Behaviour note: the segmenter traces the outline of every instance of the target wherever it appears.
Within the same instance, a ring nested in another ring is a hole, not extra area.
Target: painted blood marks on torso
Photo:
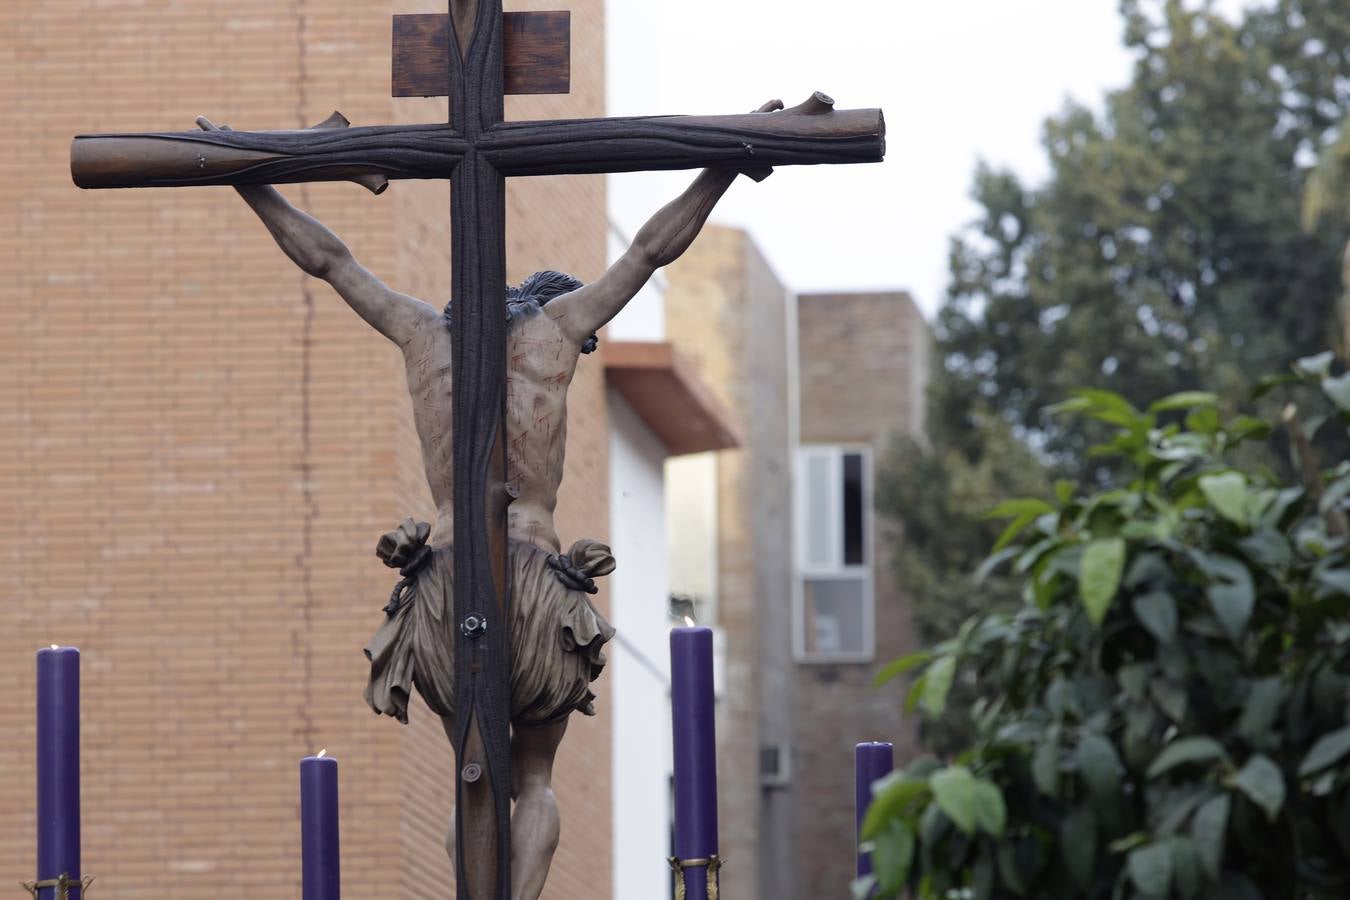
[[[506,384],[507,478],[518,494],[508,509],[508,532],[511,539],[529,542],[555,553],[561,550],[553,519],[558,487],[563,474],[566,437],[566,395],[575,371],[580,351],[557,326],[547,309],[513,317],[508,331]],[[435,327],[423,328],[404,349],[407,375],[416,427],[421,441],[426,475],[438,513],[431,540],[436,545],[450,542],[453,532],[452,410],[451,341],[449,330],[437,322]]]

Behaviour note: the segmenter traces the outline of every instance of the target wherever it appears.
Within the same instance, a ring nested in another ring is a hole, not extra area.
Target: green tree
[[[924,440],[898,436],[878,470],[876,504],[903,522],[903,533],[895,543],[893,558],[897,574],[910,599],[917,639],[926,645],[954,634],[963,621],[981,609],[1014,607],[1022,591],[1016,580],[1001,572],[976,580],[978,567],[1008,525],[989,513],[1008,497],[1049,497],[1051,490],[1042,463],[988,404],[976,399],[958,415],[931,420]],[[970,684],[957,683],[947,714],[922,722],[923,744],[937,752],[948,752],[967,743],[973,735],[968,711],[974,698]],[[937,394],[950,383],[938,380],[930,393],[930,405],[951,407]]]
[[[1102,116],[1074,104],[1046,124],[1044,141],[1052,172],[1046,185],[1030,190],[1010,173],[981,169],[974,191],[982,210],[976,226],[952,245],[950,295],[938,318],[938,349],[944,377],[960,386],[944,392],[959,405],[980,396],[1059,464],[1085,475],[1093,465],[1081,452],[1095,439],[1092,427],[1046,419],[1041,410],[1079,384],[1093,384],[1137,400],[1205,384],[1229,396],[1241,396],[1253,377],[1327,345],[1348,219],[1338,214],[1312,233],[1301,227],[1301,196],[1307,168],[1299,162],[1322,146],[1332,125],[1350,110],[1344,32],[1350,28],[1350,5],[1288,2],[1234,24],[1205,8],[1191,9],[1173,0],[1151,16],[1138,1],[1123,3],[1127,42],[1138,54],[1132,82],[1108,98]]]
[[[925,639],[936,640],[976,609],[1016,598],[1014,587],[995,578],[978,591],[970,587],[974,548],[988,546],[998,527],[981,516],[1009,496],[1049,497],[1054,479],[1103,480],[1114,462],[1085,452],[1109,430],[1104,423],[1047,417],[1043,409],[1083,383],[1115,391],[1135,402],[1205,385],[1227,397],[1245,396],[1255,376],[1340,341],[1336,315],[1342,252],[1350,235],[1350,211],[1343,195],[1324,189],[1315,227],[1304,227],[1304,195],[1314,160],[1332,158],[1336,125],[1350,114],[1350,7],[1344,0],[1276,0],[1231,23],[1202,4],[1122,2],[1125,41],[1137,56],[1130,84],[1109,96],[1100,115],[1073,103],[1046,124],[1043,136],[1051,174],[1041,187],[1029,187],[1013,174],[981,166],[973,182],[980,215],[951,245],[949,294],[937,317],[926,443],[899,443],[882,469],[878,509],[898,523],[897,566]],[[1276,467],[1285,467],[1288,453],[1280,446],[1252,451]],[[1345,452],[1345,436],[1325,430],[1320,439],[1342,442],[1324,451],[1329,459]]]
[[[1100,451],[1119,458],[1120,486],[1004,507],[1016,525],[1013,543],[990,559],[1024,584],[1025,602],[1014,611],[979,614],[934,648],[894,662],[880,677],[915,674],[907,705],[938,716],[952,700],[952,685],[967,677],[976,689],[972,741],[945,763],[923,758],[876,785],[863,833],[873,844],[876,883],[860,883],[857,894],[893,898],[907,891],[923,900],[1036,898],[1074,900],[1232,898],[1236,900],[1332,900],[1350,894],[1350,551],[1346,536],[1350,462],[1305,472],[1306,484],[1289,484],[1265,466],[1244,467],[1239,448],[1272,434],[1272,426],[1250,416],[1223,417],[1215,395],[1194,392],[1168,397],[1140,412],[1118,394],[1090,389],[1059,405],[1114,430]],[[1334,404],[1332,421],[1350,423],[1350,375],[1332,377],[1329,354],[1301,361],[1297,378]]]
[[[1341,124],[1336,138],[1322,151],[1318,163],[1308,179],[1303,202],[1303,218],[1305,230],[1315,233],[1327,219],[1333,220],[1350,205],[1350,118]],[[1346,245],[1342,258],[1342,292],[1338,310],[1340,322],[1340,349],[1343,358],[1350,357],[1350,244]]]

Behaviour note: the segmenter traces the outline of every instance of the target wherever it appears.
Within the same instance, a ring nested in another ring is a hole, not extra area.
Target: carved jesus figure
[[[538,900],[559,838],[560,819],[550,782],[555,755],[573,710],[594,715],[590,685],[605,665],[602,647],[615,633],[590,601],[595,578],[614,570],[608,547],[596,540],[579,540],[564,553],[552,518],[563,473],[567,423],[566,398],[580,355],[595,348],[596,333],[632,299],[658,268],[675,261],[690,245],[738,171],[707,169],[678,197],[650,218],[623,256],[590,285],[556,272],[539,272],[507,291],[502,314],[508,316],[506,410],[509,566],[512,586],[510,635],[513,663],[511,678],[512,764],[511,872],[513,900]],[[285,254],[308,274],[328,282],[362,319],[401,349],[427,476],[437,514],[434,524],[407,521],[380,539],[376,553],[403,576],[385,609],[385,618],[366,649],[372,669],[365,697],[374,710],[406,722],[409,697],[415,685],[454,742],[452,551],[453,525],[451,331],[455,326],[454,301],[442,310],[390,288],[356,261],[340,239],[269,186],[240,186],[238,192],[261,219]],[[446,847],[455,861],[453,816]],[[759,112],[782,109],[782,102],[770,101]],[[202,117],[198,126],[210,131],[218,127]]]

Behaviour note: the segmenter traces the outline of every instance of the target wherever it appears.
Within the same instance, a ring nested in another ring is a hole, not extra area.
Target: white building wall
[[[672,816],[670,786],[672,775],[668,634],[669,560],[663,466],[667,450],[621,396],[609,391],[611,544],[618,566],[610,578],[612,622],[618,633],[609,650],[614,707],[613,752],[613,883],[615,900],[650,900],[669,896]],[[608,326],[601,340],[664,341],[664,276],[659,272]],[[649,3],[620,0],[606,4],[607,39],[618,33],[654,33],[654,10]],[[641,71],[643,48],[630,42],[606,39],[607,71]],[[611,226],[608,242],[609,262],[619,259],[633,237]],[[611,80],[607,87],[609,114],[616,114],[615,95],[633,90]],[[609,178],[611,204],[633,182]]]
[[[618,565],[611,577],[611,620],[618,632],[609,649],[614,712],[613,759],[614,897],[618,900],[647,900],[668,895],[671,814],[670,781],[672,775],[668,643],[668,607],[669,583],[663,471],[665,448],[626,402],[612,389],[609,394],[610,450],[611,545]]]
[[[718,560],[717,555],[717,455],[714,451],[669,458],[665,464],[666,494],[667,499],[666,518],[669,542],[671,594],[692,598],[697,608],[697,624],[712,625],[717,623]]]

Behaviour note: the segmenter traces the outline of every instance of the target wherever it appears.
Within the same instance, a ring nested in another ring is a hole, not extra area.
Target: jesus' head
[[[582,287],[583,283],[573,276],[552,270],[543,270],[530,275],[518,287],[507,285],[505,297],[509,324],[514,319],[524,319],[538,312],[550,301]],[[582,346],[581,353],[593,353],[598,345],[598,338],[593,333]],[[443,308],[447,327],[451,324],[453,299]]]

